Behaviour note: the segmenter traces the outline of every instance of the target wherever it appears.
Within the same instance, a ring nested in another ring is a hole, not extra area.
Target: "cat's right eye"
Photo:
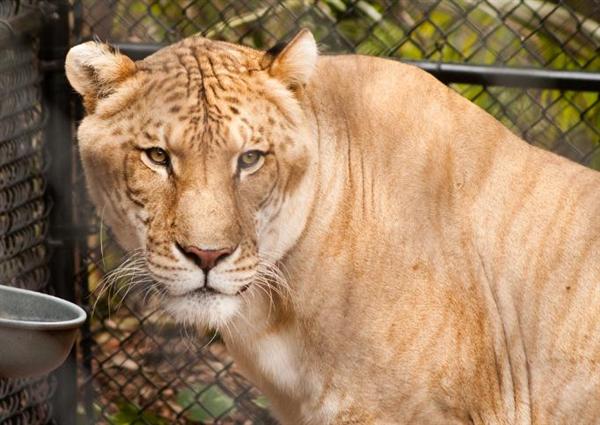
[[[169,166],[169,157],[166,151],[162,149],[157,147],[153,147],[145,150],[145,154],[150,161],[156,165],[165,166]]]

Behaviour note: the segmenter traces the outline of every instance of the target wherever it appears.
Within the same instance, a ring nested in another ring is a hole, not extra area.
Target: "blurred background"
[[[312,29],[323,53],[347,52],[383,56],[417,64],[489,112],[523,139],[600,171],[600,0],[425,0],[419,1],[293,0],[74,0],[68,1],[0,0],[0,283],[48,292],[79,303],[91,313],[69,362],[51,376],[25,380],[0,380],[0,424],[190,424],[275,424],[268,414],[268,400],[239,374],[218,336],[194,336],[159,313],[138,294],[127,294],[130,276],[117,279],[114,292],[102,291],[101,281],[124,257],[96,216],[86,196],[73,133],[83,109],[64,77],[64,57],[69,47],[94,37],[113,44],[138,60],[167,44],[196,33],[264,49],[293,36],[302,26]]]

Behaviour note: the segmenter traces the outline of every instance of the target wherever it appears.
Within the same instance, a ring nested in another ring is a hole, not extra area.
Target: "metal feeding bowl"
[[[86,319],[86,312],[77,305],[56,297],[27,290],[14,288],[0,285],[0,377],[9,378],[21,378],[42,375],[55,369],[63,363],[72,348],[78,329]]]

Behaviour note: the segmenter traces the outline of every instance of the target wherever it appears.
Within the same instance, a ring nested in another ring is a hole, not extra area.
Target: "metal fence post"
[[[50,220],[50,236],[49,240],[52,250],[52,254],[50,266],[52,286],[57,296],[75,302],[74,271],[75,251],[72,193],[72,174],[73,166],[71,98],[64,71],[64,60],[69,43],[69,4],[65,2],[54,2],[55,8],[52,19],[46,22],[41,32],[40,58],[45,72],[43,87],[44,100],[47,111],[47,123],[45,135],[45,143],[51,155],[50,167],[47,174],[48,186],[48,194],[52,199],[54,205]],[[53,400],[55,422],[60,425],[74,425],[76,421],[77,384],[76,353],[74,349],[69,358],[62,367],[55,372],[58,383],[58,388]]]

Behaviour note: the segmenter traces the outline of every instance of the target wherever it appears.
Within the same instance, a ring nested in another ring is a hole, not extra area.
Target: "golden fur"
[[[96,43],[74,46],[67,58],[67,76],[84,98],[88,112],[79,129],[80,150],[91,196],[124,247],[143,251],[151,275],[158,283],[165,309],[184,322],[219,328],[235,360],[271,400],[275,414],[285,424],[587,424],[600,423],[600,174],[523,142],[485,112],[417,68],[384,59],[358,56],[318,56],[312,34],[303,30],[281,53],[267,53],[198,37],[189,38],[136,63]],[[209,248],[238,247],[207,275],[173,246],[177,243]],[[250,174],[236,169],[236,157],[250,148],[268,152],[261,167]],[[172,156],[171,170],[149,163],[142,149],[160,146]],[[204,282],[221,293],[194,293]]]

